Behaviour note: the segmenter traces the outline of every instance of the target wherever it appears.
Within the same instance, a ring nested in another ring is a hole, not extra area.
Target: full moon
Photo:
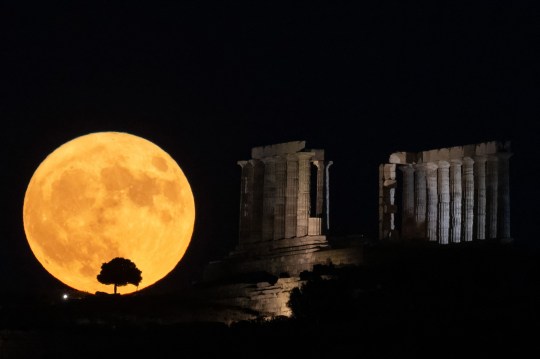
[[[113,286],[99,283],[97,277],[101,270],[101,265],[118,256],[131,260],[143,274],[138,287],[130,284],[118,288],[119,293],[126,294],[150,286],[163,278],[177,266],[187,250],[193,233],[195,220],[195,206],[193,194],[187,178],[175,160],[157,145],[143,138],[123,132],[97,132],[78,137],[65,143],[48,155],[38,167],[31,178],[24,197],[23,214],[24,229],[28,243],[35,257],[49,273],[68,286],[77,290],[92,293],[113,291]]]

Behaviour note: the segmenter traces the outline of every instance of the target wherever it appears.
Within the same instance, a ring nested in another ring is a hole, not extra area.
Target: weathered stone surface
[[[478,239],[511,239],[510,230],[510,207],[508,161],[510,155],[510,141],[492,141],[474,144],[427,150],[416,153],[406,152],[397,152],[390,154],[389,163],[379,165],[379,239],[395,237],[391,233],[400,231],[403,238],[424,238],[441,243],[450,243],[468,242]],[[402,203],[394,204],[395,189],[401,189]],[[415,169],[414,186],[411,186],[411,176],[405,171],[411,166]],[[404,172],[401,178],[395,178],[395,167],[397,163]],[[402,221],[399,228],[394,227],[393,218],[401,214]],[[411,193],[414,198],[414,216],[411,217]],[[440,164],[450,164],[450,170],[445,166]],[[414,223],[409,224],[412,217]],[[411,235],[411,227],[415,228]]]
[[[255,159],[262,159],[266,157],[270,157],[274,156],[290,154],[298,152],[304,149],[306,145],[306,141],[292,141],[288,142],[265,146],[261,146],[252,148],[251,153],[251,157]]]
[[[457,243],[461,242],[462,218],[462,180],[461,176],[462,166],[462,161],[458,159],[452,159],[450,162],[450,243]]]
[[[324,162],[324,150],[305,150],[305,141],[299,141],[256,148],[252,149],[252,160],[237,162],[241,167],[240,236],[238,244],[230,254],[221,260],[208,263],[203,273],[204,290],[199,291],[215,303],[233,308],[222,320],[227,321],[235,320],[235,312],[239,320],[245,318],[247,313],[258,318],[291,314],[287,304],[291,290],[303,284],[299,277],[300,273],[313,270],[313,266],[332,264],[337,266],[361,264],[363,260],[362,246],[332,248],[321,229],[324,214],[328,227],[329,195],[328,170],[333,161]],[[316,213],[311,213],[311,165],[316,166]],[[387,187],[393,197],[395,189],[395,164],[387,168],[389,172]],[[252,282],[262,274],[276,278],[277,282],[262,281]],[[326,211],[322,204],[326,198]]]

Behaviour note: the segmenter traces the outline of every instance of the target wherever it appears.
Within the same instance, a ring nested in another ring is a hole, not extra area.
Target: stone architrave
[[[411,164],[407,164],[399,167],[403,174],[402,203],[402,237],[405,239],[411,239],[414,235],[414,226],[415,222],[414,207],[415,207],[414,202],[415,197],[414,186],[414,169]]]
[[[252,175],[252,171],[250,170],[251,164],[247,161],[239,161],[237,162],[241,169],[240,199],[239,233],[239,244],[243,244],[248,240],[250,233],[250,218],[251,214],[250,207],[250,202],[251,200],[249,191],[250,185],[250,175]]]
[[[263,200],[264,172],[264,166],[261,160],[253,159],[249,161],[252,165],[253,172],[252,191],[252,213],[250,235],[250,242],[257,242],[261,240],[262,236]]]
[[[449,233],[450,215],[449,211],[450,207],[449,175],[449,170],[450,164],[446,161],[439,161],[438,164],[438,176],[437,174],[438,191],[439,200],[438,205],[438,242],[441,244],[449,244]]]
[[[474,171],[475,183],[476,210],[475,213],[475,239],[482,240],[486,239],[485,228],[486,230],[486,156],[480,155],[475,157]]]
[[[428,241],[437,242],[437,232],[438,210],[437,175],[437,171],[438,165],[432,162],[426,163],[427,203],[427,222],[426,227]]]
[[[296,154],[286,154],[286,178],[285,201],[285,238],[292,238],[296,236],[297,218],[298,192],[298,158]]]
[[[450,241],[453,243],[459,243],[461,240],[462,218],[462,179],[461,177],[462,161],[457,159],[452,159],[450,162]]]
[[[497,225],[498,203],[498,157],[495,155],[491,155],[487,157],[486,176],[486,192],[487,197],[486,220],[487,236],[489,239],[493,239],[497,238]]]
[[[283,156],[279,156],[275,158],[275,175],[276,181],[275,183],[276,187],[275,191],[274,220],[274,228],[273,235],[274,239],[281,239],[285,237],[285,199],[286,177],[286,160]]]
[[[462,237],[464,242],[471,242],[473,238],[474,210],[474,172],[473,168],[474,164],[474,160],[469,157],[464,157],[462,169],[463,171],[462,181],[463,185],[463,210]]]
[[[263,205],[262,240],[265,241],[273,239],[274,227],[274,213],[276,194],[276,185],[275,162],[275,157],[267,157],[262,159],[264,166],[264,182]]]
[[[504,242],[511,241],[510,220],[510,199],[509,176],[509,159],[512,155],[512,153],[506,152],[501,152],[497,154],[499,159],[499,202],[500,206],[499,211],[500,215],[499,222],[499,238]]]
[[[296,227],[296,237],[308,236],[308,232],[310,212],[310,159],[313,157],[314,153],[310,152],[300,152],[296,154],[298,163],[298,181],[297,204]]]
[[[426,238],[426,172],[426,168],[425,164],[421,163],[415,165],[415,206],[414,210],[415,218],[415,237],[420,238]]]

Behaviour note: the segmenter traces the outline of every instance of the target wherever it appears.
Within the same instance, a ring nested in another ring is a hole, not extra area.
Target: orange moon
[[[130,284],[118,288],[119,293],[126,294],[152,285],[170,273],[182,259],[190,243],[195,224],[195,206],[193,194],[187,178],[175,160],[157,145],[143,138],[123,132],[97,132],[78,137],[60,146],[45,158],[33,174],[25,193],[23,209],[23,219],[26,238],[35,257],[48,272],[69,287],[92,294],[98,291],[111,293],[114,286],[101,284],[97,280],[102,264],[116,257],[122,257],[133,261],[142,272],[142,280],[137,288]]]

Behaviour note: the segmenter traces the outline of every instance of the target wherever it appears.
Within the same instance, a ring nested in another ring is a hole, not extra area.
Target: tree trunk
[[[114,294],[117,294],[117,286],[118,285],[114,284]]]

